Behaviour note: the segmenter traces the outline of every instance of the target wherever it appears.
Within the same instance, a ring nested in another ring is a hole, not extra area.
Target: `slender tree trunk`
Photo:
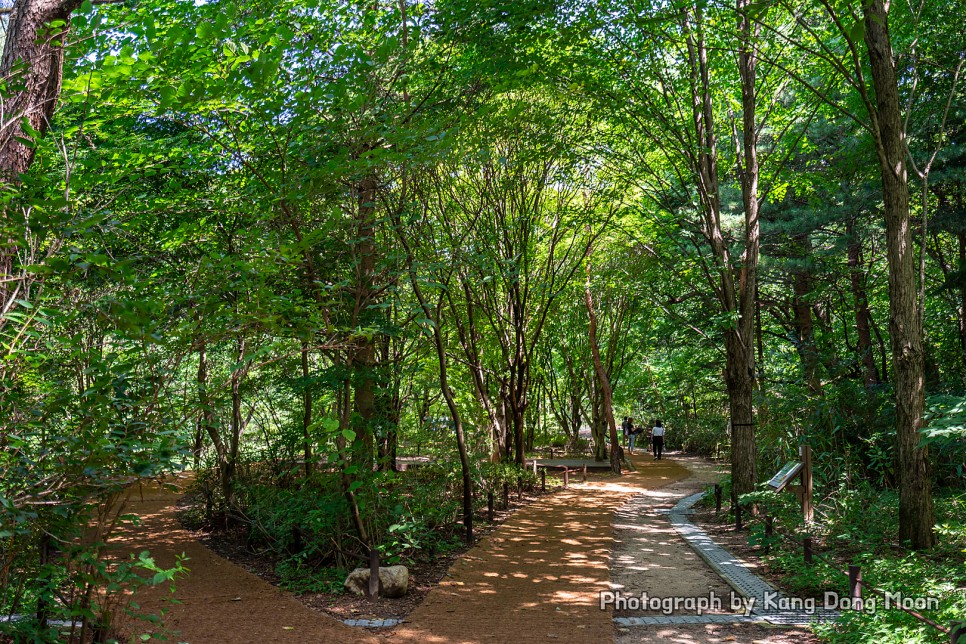
[[[756,123],[755,69],[757,53],[750,32],[750,22],[744,15],[748,2],[740,0],[737,5],[742,42],[739,52],[739,69],[742,85],[744,155],[739,169],[745,213],[745,252],[737,285],[729,247],[724,238],[721,223],[721,203],[717,165],[717,143],[707,46],[704,39],[703,13],[700,4],[684,18],[684,26],[691,77],[692,116],[697,147],[693,162],[704,219],[704,234],[711,248],[717,279],[711,282],[723,312],[734,320],[724,332],[726,356],[725,382],[728,393],[732,427],[731,452],[733,489],[739,494],[753,491],[757,482],[756,446],[754,437],[753,400],[755,381],[755,298],[759,249],[757,132]]]
[[[737,330],[727,334],[726,346],[729,357],[728,387],[731,398],[732,424],[732,477],[734,488],[738,494],[754,491],[757,480],[757,454],[754,426],[753,403],[756,375],[755,352],[755,319],[760,240],[759,205],[759,166],[757,152],[758,137],[756,79],[758,26],[746,13],[754,3],[749,0],[737,0],[741,41],[738,58],[742,90],[742,128],[743,166],[741,170],[741,181],[745,218],[744,253],[737,295],[738,313]]]
[[[355,308],[354,318],[359,325],[368,326],[371,316],[369,309],[375,290],[375,205],[377,182],[375,177],[369,175],[358,186],[357,228],[357,248]],[[359,421],[356,426],[357,434],[362,444],[364,464],[370,468],[375,454],[373,426],[376,414],[375,396],[376,374],[375,339],[365,334],[358,335],[353,363],[355,371],[354,386],[354,402]]]
[[[866,387],[880,384],[880,379],[875,362],[871,332],[870,314],[865,287],[865,281],[863,269],[861,263],[861,252],[860,241],[854,230],[854,223],[851,219],[847,225],[846,233],[848,238],[847,257],[852,292],[853,296],[856,327],[858,339],[857,350],[863,369],[863,376]]]
[[[246,344],[245,339],[240,337],[236,341],[236,362],[239,366],[232,372],[230,379],[230,389],[232,406],[230,427],[231,431],[227,447],[227,455],[225,465],[222,472],[222,485],[226,508],[228,512],[235,503],[235,481],[241,438],[245,425],[242,413],[242,400],[240,391],[241,383],[247,372],[247,366],[242,364],[245,358]]]
[[[352,519],[360,540],[367,548],[373,545],[370,541],[368,531],[362,516],[360,507],[353,490],[352,477],[349,473],[349,456],[347,452],[347,442],[341,432],[336,439],[336,444],[339,455],[340,478],[344,497],[348,503]],[[346,430],[350,428],[350,412],[351,384],[347,378],[343,383],[338,399],[339,423],[340,430]]]
[[[602,462],[608,459],[609,451],[607,447],[608,433],[608,429],[603,408],[604,407],[602,390],[596,377],[592,376],[592,383],[591,388],[592,400],[590,426],[594,443],[594,453],[595,461]]]
[[[875,106],[871,113],[882,182],[889,268],[890,336],[896,387],[897,433],[900,489],[899,520],[899,538],[910,542],[914,549],[927,549],[935,544],[931,473],[928,448],[918,446],[924,403],[924,364],[922,340],[922,322],[918,315],[915,254],[913,244],[903,125],[888,24],[888,9],[882,0],[873,0],[863,5],[865,20],[865,36],[875,94]]]
[[[479,335],[476,325],[476,313],[469,285],[464,277],[461,281],[466,309],[466,321],[464,325],[451,292],[445,294],[460,341],[472,378],[475,394],[482,408],[486,411],[490,424],[490,459],[492,463],[498,463],[502,461],[503,454],[502,447],[506,432],[505,415],[501,412],[502,404],[494,404],[483,368],[477,341]]]
[[[400,239],[406,250],[408,257],[408,271],[413,289],[424,315],[431,323],[439,370],[439,379],[440,387],[453,421],[460,461],[463,489],[463,519],[466,544],[472,544],[474,540],[473,527],[473,485],[461,413],[448,383],[446,347],[442,332],[438,314],[442,307],[442,295],[434,310],[429,306],[420,286],[413,265],[413,253],[400,232]]]
[[[457,405],[452,391],[449,386],[445,345],[438,322],[433,322],[433,333],[439,367],[439,379],[442,392],[454,424],[461,469],[463,493],[463,520],[466,544],[472,544],[474,540],[473,527],[473,514],[472,495],[473,487],[461,413]],[[429,308],[426,304],[420,291],[418,297],[428,319],[432,319]],[[415,289],[419,289],[413,272],[412,279]]]
[[[589,320],[589,341],[598,383],[601,388],[603,412],[607,422],[610,440],[610,460],[612,471],[617,474],[622,474],[622,466],[623,450],[620,444],[620,439],[613,413],[613,401],[612,392],[607,374],[601,359],[598,343],[597,334],[598,321],[592,298],[591,285],[590,250],[588,247],[587,260],[587,276],[585,288],[585,297]]]
[[[216,454],[220,462],[226,458],[227,454],[220,436],[214,423],[214,413],[208,392],[208,373],[207,346],[205,342],[201,341],[198,348],[199,360],[197,375],[197,381],[200,411],[199,418],[199,423],[209,435],[216,450]]]
[[[303,384],[303,448],[304,470],[306,478],[310,477],[312,473],[312,446],[310,432],[310,428],[312,424],[313,404],[313,398],[311,388],[309,384],[309,351],[308,344],[304,342],[301,345],[301,364]]]
[[[579,442],[579,436],[581,421],[581,401],[580,396],[572,393],[569,396],[570,402],[569,427],[566,428],[570,445],[569,446],[571,450],[576,450]]]

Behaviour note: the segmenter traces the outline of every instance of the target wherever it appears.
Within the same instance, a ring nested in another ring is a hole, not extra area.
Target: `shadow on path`
[[[261,643],[312,644],[346,642],[378,642],[376,638],[308,608],[292,596],[212,552],[181,527],[176,515],[175,503],[181,494],[146,485],[142,490],[134,489],[128,502],[127,511],[141,516],[141,526],[127,528],[112,541],[114,551],[121,555],[149,550],[159,566],[172,567],[178,555],[185,554],[190,575],[177,581],[176,598],[181,604],[172,604],[163,599],[168,593],[166,587],[139,592],[136,599],[144,613],[156,612],[164,608],[168,611],[164,621],[170,634],[168,641],[196,644],[224,644]],[[128,624],[128,631],[137,634],[157,630],[142,622]]]

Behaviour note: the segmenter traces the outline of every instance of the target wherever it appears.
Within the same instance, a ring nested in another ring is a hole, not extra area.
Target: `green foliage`
[[[815,627],[823,639],[834,642],[945,642],[940,633],[896,608],[886,609],[884,598],[872,589],[909,597],[936,598],[939,609],[919,611],[939,624],[947,625],[966,609],[966,596],[962,591],[966,558],[966,498],[961,494],[942,494],[936,501],[940,545],[931,553],[911,552],[897,542],[897,501],[895,493],[883,491],[867,483],[831,490],[816,507],[817,524],[809,532],[819,556],[810,567],[804,565],[800,537],[805,534],[797,502],[792,495],[764,491],[742,496],[743,501],[757,503],[763,512],[773,516],[776,535],[771,542],[771,554],[762,556],[769,566],[782,573],[784,582],[796,593],[818,598],[820,604],[825,591],[835,591],[842,597],[848,597],[847,577],[842,573],[850,562],[861,567],[865,586],[863,598],[876,602],[876,611],[846,611],[841,620]],[[752,525],[751,543],[764,544],[763,523]],[[795,536],[791,541],[776,533]]]

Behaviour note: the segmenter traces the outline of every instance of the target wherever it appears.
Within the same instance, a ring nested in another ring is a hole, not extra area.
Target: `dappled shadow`
[[[253,642],[281,642],[295,644],[327,642],[377,642],[376,638],[365,631],[347,626],[327,616],[311,610],[293,597],[209,550],[179,524],[175,506],[179,492],[148,484],[141,489],[133,488],[125,510],[140,517],[139,524],[123,526],[112,540],[111,557],[122,558],[148,550],[162,568],[172,567],[180,555],[186,557],[184,564],[190,571],[188,576],[177,581],[173,597],[179,603],[172,603],[168,585],[141,590],[135,598],[143,614],[165,612],[164,623],[169,641],[182,641],[194,644],[231,644]],[[129,619],[125,625],[128,634],[163,633],[163,628]]]
[[[632,496],[686,477],[687,470],[669,460],[651,462],[641,457],[636,471],[621,477],[594,475],[591,480],[537,501],[509,519],[450,569],[449,575],[404,624],[387,636],[392,640],[410,642],[470,643],[475,642],[513,642],[528,638],[600,643],[613,640],[612,611],[599,609],[599,592],[610,590],[608,564],[615,537],[611,528],[615,509]]]

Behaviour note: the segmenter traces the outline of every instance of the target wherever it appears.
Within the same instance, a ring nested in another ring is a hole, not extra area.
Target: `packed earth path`
[[[305,606],[292,596],[210,551],[179,525],[176,515],[178,493],[150,487],[132,496],[127,510],[141,516],[141,524],[118,539],[118,547],[133,552],[149,550],[161,566],[172,566],[177,555],[186,553],[191,574],[177,583],[177,604],[166,603],[157,588],[136,598],[144,613],[166,607],[165,625],[171,633],[169,640],[194,644],[213,643],[282,642],[290,643],[389,642],[440,644],[510,643],[519,641],[584,643],[619,642],[766,642],[770,644],[811,641],[810,633],[801,629],[775,629],[749,624],[615,627],[613,610],[600,608],[600,592],[621,588],[638,593],[642,588],[662,597],[677,593],[700,595],[711,589],[724,590],[724,584],[670,529],[667,518],[653,511],[672,505],[715,475],[700,459],[654,459],[638,454],[631,457],[636,470],[619,477],[592,475],[589,481],[541,498],[513,515],[459,559],[444,578],[401,626],[380,632],[351,627]],[[617,511],[631,501],[641,508],[632,526]]]

